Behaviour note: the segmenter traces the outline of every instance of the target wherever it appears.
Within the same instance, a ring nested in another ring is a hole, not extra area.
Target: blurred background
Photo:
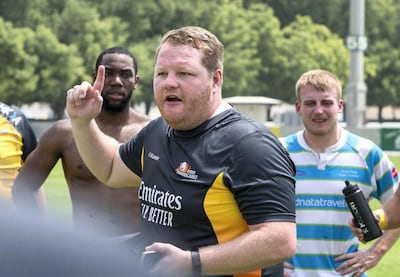
[[[333,1],[319,0],[217,0],[213,1],[183,0],[113,0],[1,0],[0,5],[0,98],[3,102],[20,106],[31,120],[38,135],[48,126],[47,122],[65,117],[65,93],[68,88],[84,80],[91,80],[96,56],[104,49],[113,46],[122,46],[131,50],[137,57],[139,65],[140,87],[134,96],[132,106],[154,117],[158,114],[153,102],[152,83],[155,48],[162,34],[170,29],[186,25],[196,25],[204,27],[216,34],[226,46],[223,97],[267,97],[254,103],[253,99],[234,99],[236,105],[246,104],[245,111],[257,110],[257,115],[250,115],[270,126],[277,135],[283,135],[301,127],[293,108],[295,98],[294,86],[301,73],[314,68],[322,68],[335,72],[343,82],[344,97],[346,104],[343,121],[352,131],[368,137],[388,150],[400,150],[400,137],[395,130],[400,117],[398,90],[400,86],[400,23],[398,19],[400,0],[337,0]],[[269,104],[270,98],[280,103]]]

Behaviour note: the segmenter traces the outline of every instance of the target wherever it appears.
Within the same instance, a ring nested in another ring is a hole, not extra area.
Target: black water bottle
[[[346,185],[343,191],[344,196],[348,206],[354,218],[354,221],[363,232],[364,236],[364,240],[367,242],[377,238],[382,235],[382,231],[379,226],[366,199],[357,184],[352,184],[346,180],[345,183]]]

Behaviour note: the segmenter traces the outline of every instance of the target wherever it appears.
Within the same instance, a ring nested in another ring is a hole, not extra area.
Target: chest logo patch
[[[181,162],[179,166],[175,169],[176,174],[177,174],[183,177],[196,180],[197,178],[198,180],[198,174],[197,176],[196,171],[192,170],[190,164],[186,162]]]

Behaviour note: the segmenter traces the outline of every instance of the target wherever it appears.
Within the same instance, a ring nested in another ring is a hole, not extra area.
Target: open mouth
[[[167,96],[165,100],[168,102],[179,102],[182,100],[178,98],[179,97],[173,96]]]

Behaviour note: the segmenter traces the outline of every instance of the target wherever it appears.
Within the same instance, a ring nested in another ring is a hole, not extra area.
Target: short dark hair
[[[107,54],[124,54],[132,58],[134,70],[135,70],[135,74],[138,74],[138,67],[136,57],[128,50],[122,47],[113,47],[107,49],[102,52],[101,52],[96,61],[95,70],[96,73],[97,71],[97,70],[102,61],[103,57]]]

